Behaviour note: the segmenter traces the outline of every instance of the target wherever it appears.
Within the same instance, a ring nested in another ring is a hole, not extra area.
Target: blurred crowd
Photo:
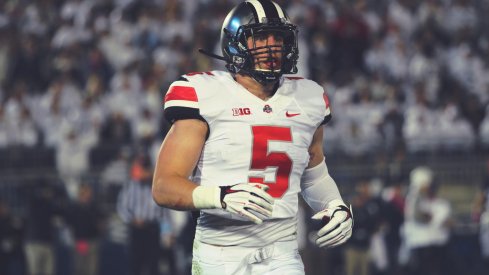
[[[111,160],[123,145],[148,147],[160,143],[168,127],[161,116],[162,100],[168,84],[186,72],[222,69],[224,65],[198,53],[196,49],[203,48],[220,53],[219,30],[224,17],[236,1],[184,1],[78,0],[58,0],[26,1],[3,1],[0,5],[0,148],[16,146],[53,148],[56,152],[57,170],[68,178],[86,172],[91,168],[90,151],[105,148],[104,160]],[[277,1],[285,6],[292,20],[300,26],[300,49],[299,74],[311,78],[324,86],[331,99],[335,119],[328,126],[325,144],[328,152],[356,156],[374,153],[470,152],[489,149],[489,100],[488,69],[489,43],[488,23],[489,2],[481,0],[431,0],[427,1],[387,0],[325,1],[311,0]]]
[[[80,274],[92,274],[100,251],[106,252],[112,248],[93,241],[109,234],[113,245],[150,235],[153,239],[138,242],[161,244],[165,258],[176,257],[162,265],[172,274],[186,271],[192,220],[186,215],[169,211],[140,210],[129,194],[148,194],[146,172],[154,163],[157,150],[169,127],[162,117],[162,103],[167,87],[183,73],[223,69],[223,64],[197,53],[200,47],[220,54],[219,31],[225,15],[239,0],[35,0],[0,0],[0,170],[19,176],[22,166],[36,168],[52,161],[51,175],[25,183],[30,188],[21,194],[30,205],[23,210],[26,216],[9,220],[11,231],[5,230],[15,240],[32,240],[26,244],[30,252],[42,256],[37,264],[33,259],[29,264],[52,275],[55,260],[67,255],[53,255],[53,248],[41,244],[57,242],[73,249],[78,256],[66,261]],[[383,156],[384,161],[400,161],[405,155],[434,154],[470,154],[481,151],[489,152],[489,11],[489,2],[484,0],[277,0],[299,27],[300,41],[299,75],[313,79],[325,87],[332,105],[333,119],[327,126],[324,143],[327,155],[352,157]],[[356,258],[340,269],[360,274],[356,267],[365,269],[365,260],[379,274],[396,274],[392,262],[414,264],[416,272],[439,272],[420,269],[406,256],[395,260],[391,249],[401,249],[401,237],[397,230],[404,221],[405,207],[413,196],[406,188],[408,170],[384,183],[393,186],[370,192],[370,179],[355,180],[355,190],[351,190],[351,200],[359,213],[356,226],[360,227],[364,219],[368,238],[354,240],[338,262]],[[130,258],[151,273],[162,257],[144,263],[149,257]],[[370,210],[390,201],[390,213],[375,214]],[[8,200],[0,196],[2,220],[8,211]],[[381,202],[364,198],[366,193],[385,194]],[[120,260],[104,258],[100,263],[116,268]],[[311,250],[315,254],[337,260],[338,254]],[[387,235],[386,222],[378,217],[392,217],[389,226],[397,228]],[[428,222],[430,218],[413,210],[409,215]],[[376,258],[367,260],[364,251],[376,251]],[[120,264],[121,270],[112,271],[119,275],[129,271]],[[129,256],[116,249],[110,255]],[[18,268],[1,274],[21,274]],[[304,253],[311,252],[306,239]],[[130,251],[141,251],[141,247],[131,247]],[[134,184],[141,188],[129,191]]]

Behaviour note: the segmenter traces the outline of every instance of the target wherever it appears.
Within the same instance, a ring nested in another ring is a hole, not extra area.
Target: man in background
[[[164,223],[166,216],[166,210],[160,207],[153,201],[151,188],[153,167],[148,154],[139,154],[132,164],[131,173],[132,180],[124,186],[118,198],[117,207],[118,212],[123,221],[129,225],[129,241],[130,275],[155,275],[160,274],[159,267],[159,257],[162,251],[161,244],[161,232],[163,228],[168,228],[168,224]]]
[[[373,235],[378,231],[381,223],[381,214],[382,206],[379,200],[376,199],[372,193],[372,190],[370,180],[366,179],[360,179],[355,186],[355,195],[352,199],[352,205],[355,210],[355,229],[350,240],[345,246],[345,270],[347,275],[365,275],[372,274],[370,266],[370,248]]]
[[[403,234],[404,242],[409,254],[408,268],[412,274],[437,275],[445,274],[444,271],[446,251],[450,236],[450,227],[451,205],[447,200],[438,196],[437,191],[437,186],[433,172],[429,167],[416,167],[410,174],[410,184],[408,194],[406,198],[405,219],[403,227]]]
[[[489,160],[487,160],[486,165],[486,174],[479,191],[477,192],[475,201],[474,210],[474,218],[479,224],[479,234],[480,254],[482,261],[482,270],[489,270]]]
[[[75,275],[96,275],[98,271],[99,243],[103,225],[103,219],[102,212],[99,206],[95,203],[92,186],[85,183],[80,186],[78,193],[78,198],[72,205],[69,210],[67,217],[67,221],[72,230],[75,243],[74,262],[74,267]]]
[[[24,226],[24,220],[12,212],[7,201],[0,198],[0,274],[5,275],[23,274],[23,268],[25,267],[23,247],[24,240],[23,236]]]
[[[28,270],[28,275],[54,275],[56,263],[55,249],[57,226],[60,222],[60,207],[55,195],[55,186],[47,179],[43,179],[35,183],[38,185],[32,192],[29,201],[29,219],[26,220],[26,241],[25,248]]]

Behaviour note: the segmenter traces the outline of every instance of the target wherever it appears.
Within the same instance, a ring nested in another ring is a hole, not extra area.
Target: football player
[[[283,75],[296,73],[298,56],[297,26],[292,24],[282,8],[270,0],[249,0],[241,3],[231,10],[224,21],[221,31],[221,45],[223,56],[202,52],[225,61],[227,70],[188,74],[171,84],[165,98],[164,113],[172,126],[161,146],[154,175],[153,196],[158,205],[180,210],[200,210],[193,247],[193,274],[304,274],[304,268],[298,252],[297,232],[298,192],[302,195],[316,213],[312,218],[323,221],[316,243],[321,247],[332,247],[342,244],[350,237],[353,223],[351,212],[342,199],[335,182],[328,173],[323,154],[323,126],[331,117],[328,100],[321,86],[311,80]]]

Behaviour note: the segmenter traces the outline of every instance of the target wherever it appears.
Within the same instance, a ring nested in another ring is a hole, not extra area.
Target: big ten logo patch
[[[251,113],[251,112],[250,108],[234,108],[232,109],[233,115],[234,116],[250,115]]]

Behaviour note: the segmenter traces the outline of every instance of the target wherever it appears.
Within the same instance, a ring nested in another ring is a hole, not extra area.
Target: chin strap
[[[220,56],[213,53],[207,51],[201,48],[198,49],[198,50],[200,53],[210,57],[213,58],[224,61],[228,61],[222,56]]]

